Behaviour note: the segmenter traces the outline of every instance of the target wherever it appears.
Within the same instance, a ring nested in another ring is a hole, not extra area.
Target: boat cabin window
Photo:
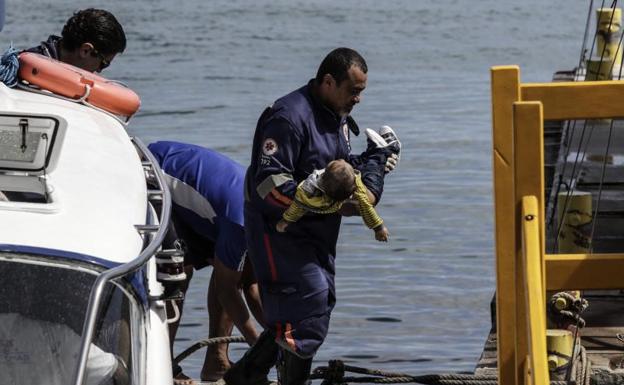
[[[27,255],[0,252],[0,371],[3,383],[64,385],[72,383],[75,374],[81,342],[81,335],[91,288],[96,278],[96,272],[79,263],[49,259]],[[140,334],[136,321],[139,306],[127,287],[112,283],[107,286],[102,301],[95,334],[87,363],[86,385],[129,385],[136,376],[134,372],[136,357],[133,334]]]
[[[58,140],[60,131],[60,121],[54,117],[31,116],[0,115],[0,201],[40,203],[50,203],[49,187],[45,179],[46,171],[55,153],[55,144]]]

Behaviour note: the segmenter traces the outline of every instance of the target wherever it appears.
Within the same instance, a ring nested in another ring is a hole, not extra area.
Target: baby
[[[368,227],[374,230],[376,240],[387,242],[389,233],[383,222],[368,199],[367,193],[359,172],[353,169],[351,165],[343,160],[334,160],[328,164],[324,170],[316,170],[305,180],[298,185],[294,200],[290,206],[284,213],[282,218],[277,224],[277,231],[285,232],[288,225],[297,221],[307,212],[322,214],[336,213],[344,202],[352,196],[357,201],[360,214]]]

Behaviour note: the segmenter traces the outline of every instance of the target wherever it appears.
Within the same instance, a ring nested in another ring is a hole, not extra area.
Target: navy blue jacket
[[[313,170],[325,168],[329,162],[338,159],[350,160],[349,127],[346,118],[338,116],[316,99],[312,93],[313,80],[307,85],[279,99],[261,115],[257,125],[253,143],[251,164],[247,171],[246,182],[246,196],[249,203],[248,207],[262,214],[267,225],[267,231],[275,231],[275,225],[294,197],[297,184],[306,178]],[[334,255],[341,218],[339,214],[320,215],[308,214],[296,223],[290,225],[287,232],[292,236],[301,237],[314,243],[324,251]]]

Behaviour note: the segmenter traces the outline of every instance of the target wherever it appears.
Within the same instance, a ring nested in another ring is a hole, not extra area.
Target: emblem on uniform
[[[262,150],[264,155],[270,156],[277,152],[278,148],[278,146],[275,140],[271,138],[266,138],[262,146]]]

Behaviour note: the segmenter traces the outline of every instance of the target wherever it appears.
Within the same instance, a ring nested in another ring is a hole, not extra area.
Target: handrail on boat
[[[156,178],[159,188],[162,193],[162,200],[160,220],[160,225],[148,244],[139,255],[138,257],[129,262],[106,271],[99,275],[94,284],[91,290],[87,311],[87,315],[84,321],[79,359],[74,382],[75,385],[83,385],[90,346],[94,333],[100,302],[105,285],[112,280],[134,272],[142,268],[157,251],[163,241],[168,228],[171,206],[171,200],[169,192],[166,186],[162,172],[156,160],[140,139],[133,137],[132,141],[136,147],[149,162]]]

